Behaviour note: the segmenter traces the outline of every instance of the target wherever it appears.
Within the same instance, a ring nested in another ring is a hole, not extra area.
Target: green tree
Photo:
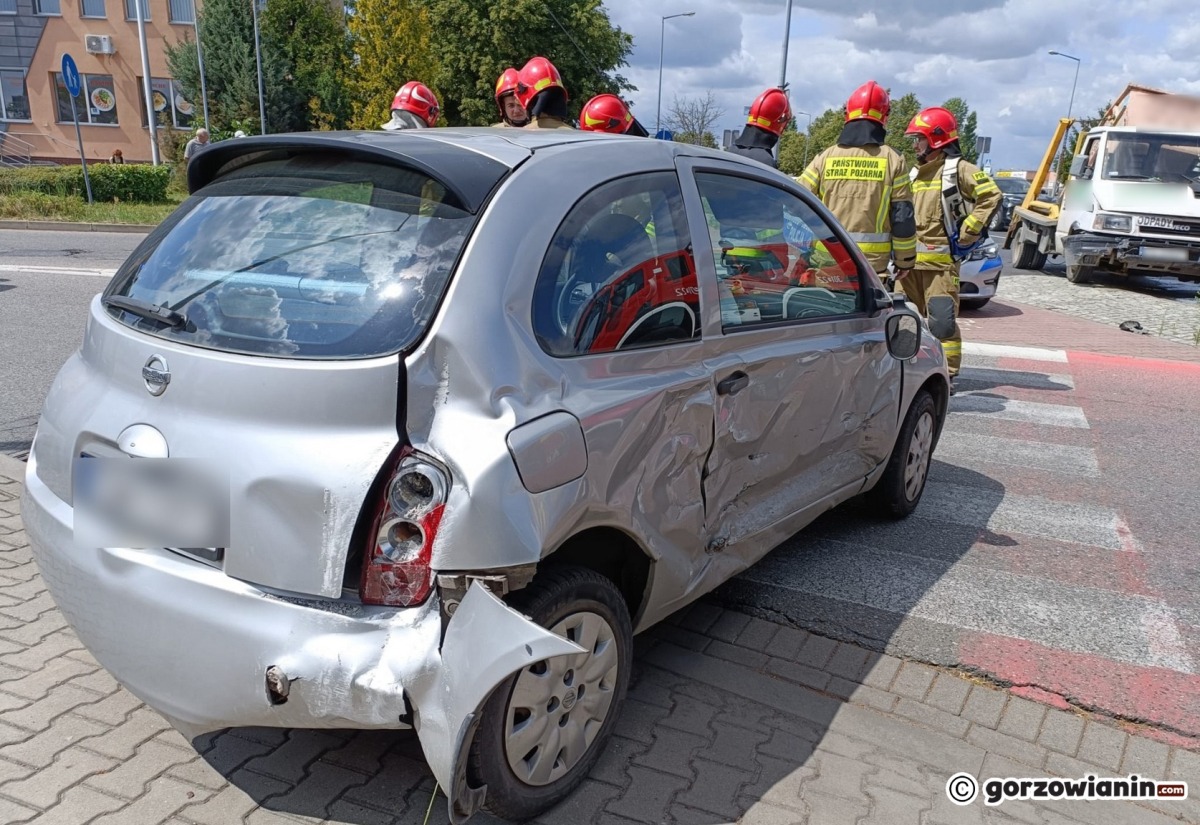
[[[211,124],[213,131],[226,131],[233,121],[251,125],[256,132],[259,124],[258,91],[251,5],[243,0],[207,0],[197,12],[197,23],[202,39]],[[303,127],[303,117],[297,127],[296,113],[298,108],[296,90],[285,58],[271,42],[262,41],[263,82],[268,131],[279,132]],[[201,101],[196,45],[186,31],[182,40],[166,48],[169,71],[189,100]]]
[[[964,157],[971,163],[978,163],[979,154],[976,148],[977,126],[977,115],[962,98],[953,97],[941,105],[953,113],[958,124],[959,142]]]
[[[892,100],[886,128],[887,134],[886,143],[904,157],[907,166],[911,167],[917,165],[916,155],[913,149],[911,139],[904,135],[912,120],[922,109],[921,103],[915,94],[910,92]]]
[[[356,0],[348,24],[355,58],[349,73],[352,92],[350,125],[355,129],[376,130],[389,119],[390,105],[397,90],[409,80],[421,80],[442,99],[436,79],[438,72],[437,58],[432,47],[432,32],[428,3],[423,0]]]
[[[434,79],[448,122],[455,125],[483,125],[497,121],[499,116],[494,99],[494,85],[501,72],[510,65],[519,68],[533,55],[546,56],[559,69],[568,91],[570,116],[577,117],[580,109],[591,97],[602,92],[619,93],[636,88],[614,71],[625,65],[632,48],[632,37],[612,24],[600,0],[511,0],[505,3],[484,3],[477,0],[426,0],[430,23],[439,34],[432,47],[439,67]]]
[[[342,19],[327,0],[268,0],[260,21],[262,40],[272,44],[274,51],[288,68],[296,97],[303,107],[289,118],[293,121],[302,121],[302,129],[337,129],[345,127],[351,115],[350,97],[345,82],[351,62],[350,41]]]

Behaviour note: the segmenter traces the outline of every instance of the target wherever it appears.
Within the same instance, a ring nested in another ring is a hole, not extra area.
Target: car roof
[[[589,146],[614,141],[628,142],[630,152],[640,159],[657,156],[671,165],[675,156],[708,156],[745,164],[762,165],[738,155],[689,144],[653,139],[569,129],[532,129],[481,127],[451,127],[429,129],[307,132],[248,137],[221,141],[199,152],[188,167],[189,191],[194,192],[226,173],[254,160],[265,159],[278,151],[336,149],[386,162],[399,162],[421,170],[445,183],[473,213],[478,209],[499,180],[540,150],[559,147],[570,151],[587,151]]]

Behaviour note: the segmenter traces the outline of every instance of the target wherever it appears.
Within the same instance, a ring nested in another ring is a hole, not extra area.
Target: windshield
[[[1200,179],[1200,135],[1131,133],[1110,133],[1105,148],[1103,178],[1109,180],[1130,180],[1175,183],[1189,183]]]
[[[397,352],[417,341],[435,311],[474,220],[435,179],[410,169],[325,155],[310,154],[249,164],[217,180],[186,201],[124,264],[104,296],[126,296],[130,301],[107,301],[108,311],[134,328],[183,343],[241,353],[308,358],[361,358]],[[156,313],[130,311],[130,304],[167,308]],[[176,312],[176,324],[161,320]]]
[[[1030,186],[1029,182],[1021,178],[1001,177],[997,177],[995,181],[1000,190],[1005,194],[1011,194],[1024,195],[1029,190]]]

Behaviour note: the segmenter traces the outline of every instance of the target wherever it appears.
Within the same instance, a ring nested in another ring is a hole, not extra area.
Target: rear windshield
[[[183,343],[238,353],[318,359],[371,357],[404,350],[417,340],[431,319],[475,219],[437,180],[412,169],[325,155],[306,155],[249,164],[217,180],[189,199],[125,263],[105,293],[177,312],[175,324],[110,305],[109,311],[132,327]]]

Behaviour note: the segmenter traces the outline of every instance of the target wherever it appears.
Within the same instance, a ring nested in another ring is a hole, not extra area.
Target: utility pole
[[[160,155],[157,140],[157,125],[152,93],[152,82],[145,28],[144,0],[135,0],[136,16],[141,56],[143,79],[143,87],[151,147],[152,163],[156,166],[160,164]]]
[[[689,17],[694,16],[695,12],[682,13],[664,16],[661,17],[660,32],[660,60],[658,84],[658,97],[655,127],[656,138],[660,130],[661,116],[662,83],[663,73],[663,56],[665,40],[665,24],[666,20],[678,17]]]
[[[250,0],[252,6],[253,26],[255,42],[259,106],[260,112],[260,134],[265,135],[267,130],[263,84],[261,48],[258,20],[258,0]]]

